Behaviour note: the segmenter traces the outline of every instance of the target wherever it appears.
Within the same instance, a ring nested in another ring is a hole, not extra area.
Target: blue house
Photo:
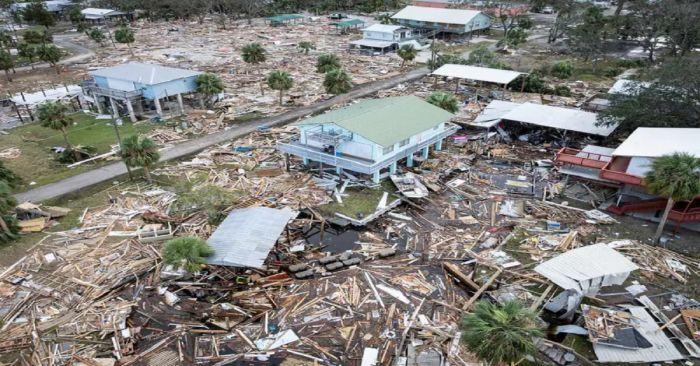
[[[160,99],[168,99],[173,96],[177,97],[180,113],[184,111],[182,95],[195,92],[197,87],[196,79],[201,72],[174,68],[153,64],[133,63],[119,65],[88,72],[94,78],[83,85],[91,97],[99,112],[103,113],[104,108],[109,101],[113,115],[118,116],[120,105],[124,106],[132,120],[136,121],[136,114],[144,114],[144,104],[150,111],[152,106],[159,117],[163,112]]]
[[[305,165],[312,161],[334,166],[339,174],[344,170],[370,175],[374,183],[385,177],[396,172],[398,162],[404,160],[407,167],[413,167],[415,153],[421,152],[423,158],[427,158],[431,145],[437,150],[441,150],[444,138],[454,133],[459,127],[448,122],[454,115],[415,96],[403,96],[361,101],[347,107],[306,119],[295,124],[300,130],[298,138],[293,142],[277,145],[280,151],[303,158]]]
[[[420,29],[428,29],[440,32],[448,33],[463,34],[489,29],[491,25],[491,18],[487,15],[480,11],[474,10],[412,6],[407,6],[391,17],[400,25]]]

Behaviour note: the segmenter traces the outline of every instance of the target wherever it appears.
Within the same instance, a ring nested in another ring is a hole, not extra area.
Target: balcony
[[[600,174],[601,178],[627,184],[642,186],[644,186],[643,178],[641,177],[626,173],[628,167],[631,159],[630,157],[624,157],[616,156],[602,168]]]
[[[627,213],[655,212],[664,210],[668,200],[662,198],[630,202],[624,203],[618,206],[612,206],[607,209],[609,212],[620,215]],[[678,223],[689,222],[696,222],[700,221],[700,197],[690,201],[675,202],[669,214],[669,219]]]
[[[417,152],[426,147],[434,144],[448,136],[454,134],[460,127],[456,125],[447,123],[445,129],[436,135],[417,144],[408,147],[394,155],[380,161],[373,161],[356,158],[348,156],[339,156],[327,153],[320,149],[312,146],[302,144],[298,141],[282,144],[278,144],[277,148],[282,152],[290,154],[314,161],[342,168],[347,170],[365,174],[371,174],[385,168],[389,167],[392,163],[405,158]]]
[[[590,168],[597,169],[602,169],[612,160],[611,156],[588,152],[576,149],[568,148],[563,148],[556,153],[555,163],[560,165],[569,164]]]
[[[104,96],[113,98],[121,100],[125,100],[138,97],[142,95],[142,90],[126,91],[118,90],[116,89],[104,88],[97,86],[94,81],[90,80],[82,82],[81,86],[90,94],[97,96]]]
[[[340,132],[334,130],[328,131],[323,131],[323,125],[315,128],[311,129],[306,132],[307,139],[309,139],[320,142],[326,145],[337,146],[344,142],[352,140],[352,134],[348,133]]]

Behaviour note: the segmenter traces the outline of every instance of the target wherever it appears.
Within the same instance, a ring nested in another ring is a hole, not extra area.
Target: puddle
[[[344,228],[333,225],[326,225],[322,238],[321,237],[320,225],[314,226],[315,230],[310,231],[311,235],[305,238],[307,243],[315,247],[324,246],[323,251],[334,253],[340,253],[349,250],[357,249],[359,246],[355,243],[359,241],[361,232],[352,228]]]

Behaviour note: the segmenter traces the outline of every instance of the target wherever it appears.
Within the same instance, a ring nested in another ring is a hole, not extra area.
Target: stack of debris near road
[[[518,141],[508,144],[475,142],[465,135],[453,136],[442,151],[434,152],[416,168],[404,168],[390,181],[375,184],[330,168],[312,169],[279,153],[274,146],[295,136],[290,128],[261,129],[241,139],[207,149],[188,160],[166,165],[153,171],[157,184],[122,184],[107,189],[103,206],[85,208],[79,215],[76,229],[46,234],[20,261],[0,272],[0,353],[11,355],[22,364],[73,364],[129,365],[273,363],[292,358],[304,364],[359,364],[402,365],[481,364],[460,343],[460,319],[482,300],[501,302],[516,299],[539,313],[553,337],[538,340],[537,362],[588,365],[599,362],[660,362],[698,358],[698,303],[684,286],[697,278],[699,261],[674,252],[642,243],[642,238],[626,237],[618,220],[598,210],[588,196],[605,197],[604,189],[565,180],[549,162],[555,150]],[[162,262],[161,253],[164,241],[189,234],[207,239],[216,252],[195,274]],[[187,193],[212,187],[235,194],[235,199],[221,211],[221,220],[213,220],[204,206],[187,212],[176,209]],[[23,204],[17,211],[40,214],[50,208]]]

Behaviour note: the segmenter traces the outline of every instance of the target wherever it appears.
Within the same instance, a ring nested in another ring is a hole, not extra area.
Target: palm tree
[[[338,56],[334,54],[321,54],[317,59],[316,69],[317,73],[327,73],[332,70],[341,68],[340,60]]]
[[[207,242],[197,237],[181,237],[170,240],[166,242],[163,250],[162,257],[164,262],[176,266],[181,266],[189,272],[197,272],[202,264],[206,262],[205,258],[214,254],[214,250],[209,246]]]
[[[408,61],[413,61],[417,55],[417,51],[413,45],[411,44],[406,44],[402,46],[397,50],[398,57],[399,56],[402,60],[401,67],[403,68],[404,64]]]
[[[326,73],[325,78],[323,84],[327,93],[336,95],[343,94],[348,92],[352,89],[353,85],[351,81],[351,77],[342,69],[338,68],[337,69],[333,69]]]
[[[242,50],[242,57],[245,62],[252,65],[255,65],[258,73],[261,77],[260,81],[260,85],[261,95],[264,95],[263,79],[262,78],[260,69],[258,65],[266,61],[266,50],[258,43],[251,43],[244,46]]]
[[[427,102],[443,109],[451,113],[456,113],[459,109],[458,101],[454,95],[449,93],[443,92],[433,92],[426,100]]]
[[[134,56],[133,50],[130,45],[135,42],[135,38],[134,34],[132,30],[126,26],[120,26],[114,33],[114,37],[117,42],[127,44],[127,45],[132,56]]]
[[[160,158],[158,151],[158,147],[152,140],[145,136],[141,135],[132,135],[123,140],[121,156],[127,166],[132,167],[142,167],[144,171],[147,181],[151,182],[150,169],[157,163]]]
[[[303,41],[298,44],[298,48],[305,54],[308,54],[310,50],[315,50],[316,48],[315,44],[313,42],[307,41]]]
[[[670,211],[675,201],[690,201],[700,194],[700,160],[689,154],[685,153],[675,153],[671,155],[666,155],[654,160],[651,166],[651,170],[645,175],[645,183],[650,193],[658,195],[667,198],[667,203],[653,240],[654,244],[658,244]]]
[[[199,75],[196,80],[197,88],[197,92],[206,97],[207,101],[211,100],[211,97],[220,93],[224,90],[224,85],[222,80],[216,75],[212,73],[205,73]],[[200,99],[202,106],[204,106],[204,99]]]
[[[284,91],[289,90],[293,84],[293,80],[289,73],[285,71],[279,70],[274,70],[269,76],[267,80],[268,85],[271,89],[279,91],[279,102],[282,106],[283,99],[283,95]]]
[[[476,303],[473,313],[467,314],[462,320],[462,328],[463,332],[462,341],[466,346],[468,351],[473,353],[480,359],[490,364],[502,364],[509,363],[514,364],[527,355],[536,352],[533,337],[542,337],[542,332],[537,323],[537,315],[528,309],[524,308],[519,301],[511,300],[501,305],[483,301]]]
[[[9,82],[13,82],[10,76],[10,71],[14,66],[14,65],[11,54],[8,52],[2,49],[0,49],[0,70],[4,70],[6,77]]]
[[[45,127],[60,131],[63,135],[64,140],[67,149],[72,150],[72,146],[68,140],[66,128],[73,123],[72,118],[66,114],[68,110],[66,106],[58,102],[44,102],[37,107],[38,118],[42,126]]]

